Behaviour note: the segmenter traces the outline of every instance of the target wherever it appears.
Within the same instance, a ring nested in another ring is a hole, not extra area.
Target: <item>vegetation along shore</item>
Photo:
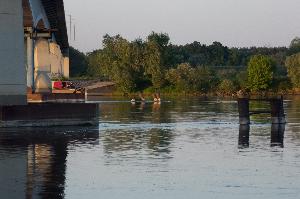
[[[112,81],[116,83],[117,91],[119,94],[140,92],[151,93],[159,90],[161,93],[178,95],[182,94],[209,95],[232,95],[238,91],[241,90],[255,94],[265,93],[276,94],[300,94],[300,38],[293,39],[289,47],[266,47],[230,48],[221,44],[220,42],[214,42],[210,45],[206,45],[196,42],[184,45],[175,45],[171,43],[168,34],[152,32],[145,40],[137,39],[133,41],[129,41],[119,35],[113,36],[108,35],[104,36],[102,48],[85,54],[73,48],[70,49],[70,68],[71,78],[76,79],[95,79],[105,81]]]

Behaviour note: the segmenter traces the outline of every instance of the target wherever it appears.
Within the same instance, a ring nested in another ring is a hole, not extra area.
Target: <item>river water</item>
[[[96,102],[100,105],[99,124],[91,127],[36,128],[0,129],[0,198],[67,198],[142,199],[187,199],[210,198],[234,199],[273,198],[296,199],[300,198],[300,98],[293,98],[284,102],[287,122],[285,126],[271,126],[269,115],[253,116],[251,127],[239,126],[238,122],[237,103],[231,100],[205,99],[170,99],[159,104],[150,103],[133,105],[127,101],[120,99],[100,99]],[[268,108],[268,104],[256,102],[251,104],[251,109],[263,109]]]

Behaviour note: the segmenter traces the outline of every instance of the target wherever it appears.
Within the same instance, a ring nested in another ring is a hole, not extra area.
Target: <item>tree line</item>
[[[241,89],[257,92],[260,91],[285,91],[294,88],[300,88],[300,38],[295,38],[291,43],[289,47],[268,47],[232,48],[223,45],[219,42],[213,42],[210,46],[196,42],[184,45],[175,45],[171,43],[168,34],[152,32],[145,40],[137,39],[133,41],[129,41],[118,34],[114,36],[104,35],[102,43],[102,48],[86,54],[80,52],[72,47],[70,50],[70,71],[71,77],[85,77],[109,81],[115,81],[120,92],[127,93],[141,91],[151,91],[159,89],[164,92],[189,93],[211,93],[229,94]]]

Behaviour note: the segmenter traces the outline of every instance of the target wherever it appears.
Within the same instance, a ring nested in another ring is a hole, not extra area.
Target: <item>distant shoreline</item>
[[[216,92],[208,93],[185,93],[177,92],[168,93],[160,92],[162,98],[165,97],[211,97],[230,98],[236,98],[240,97],[236,94],[238,93],[228,94],[221,94]],[[265,97],[269,98],[283,96],[283,97],[294,96],[300,96],[300,92],[299,91],[295,91],[291,90],[293,91],[288,91],[284,93],[280,92],[271,92],[263,93],[265,92],[257,93],[251,93],[244,96],[246,97],[261,98]],[[124,93],[126,94],[119,92],[111,92],[113,93],[108,93],[104,95],[106,96],[119,97],[126,97],[130,98],[136,96],[134,97],[138,97],[138,92],[134,93]],[[144,96],[148,98],[151,97],[153,93],[146,92],[142,92]]]

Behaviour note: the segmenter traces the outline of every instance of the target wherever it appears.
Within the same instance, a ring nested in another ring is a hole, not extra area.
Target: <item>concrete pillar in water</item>
[[[249,139],[250,125],[240,125],[239,128],[239,140],[238,142],[239,148],[245,148],[249,147]]]
[[[285,128],[285,124],[274,124],[273,122],[271,129],[271,146],[278,146],[283,147],[284,145],[284,136]]]
[[[49,75],[51,72],[51,55],[50,51],[49,42],[47,39],[43,38],[38,38],[40,39],[35,40],[34,53],[34,78],[35,76],[34,81],[35,92],[38,93],[51,93],[52,87],[51,79]]]
[[[88,101],[88,93],[87,88],[84,89],[85,95],[85,101]]]
[[[70,61],[69,57],[63,57],[63,76],[67,78],[71,77],[70,76],[70,74],[68,73],[70,73],[69,69]]]
[[[270,101],[271,109],[271,119],[273,124],[284,124],[286,123],[284,111],[283,102],[283,98],[281,97],[279,98],[273,99]]]
[[[34,53],[33,55],[34,47],[34,42],[30,35],[28,35],[26,39],[27,51],[26,50],[27,54],[27,87],[31,88],[34,92]]]
[[[240,125],[246,125],[250,124],[250,120],[249,107],[249,99],[247,98],[239,98],[238,101],[239,120]]]
[[[23,17],[23,13],[22,0],[0,0],[0,71],[0,105],[22,105],[27,103],[26,88],[26,72],[24,56],[24,36]]]

